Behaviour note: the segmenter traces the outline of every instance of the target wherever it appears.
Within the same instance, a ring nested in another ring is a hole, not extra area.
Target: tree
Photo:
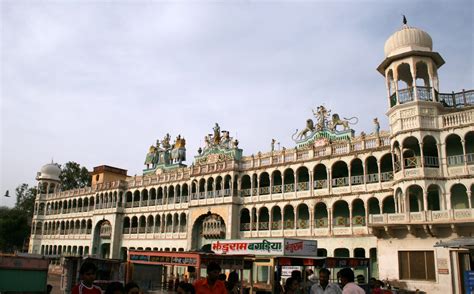
[[[70,161],[68,162],[62,167],[60,177],[61,182],[62,190],[66,191],[67,190],[86,187],[91,185],[91,176],[88,171],[86,167],[81,167],[78,163]]]
[[[30,233],[31,221],[33,215],[35,200],[37,192],[36,187],[30,187],[25,183],[24,183],[15,188],[17,201],[14,208],[10,209],[6,207],[0,207],[0,251],[8,252],[12,252],[16,250],[21,250]]]
[[[35,200],[37,192],[37,191],[36,187],[32,187],[30,188],[29,189],[28,184],[23,183],[16,188],[16,193],[17,201],[15,207],[16,208],[20,211],[24,212],[28,217],[32,217],[34,208]]]
[[[28,220],[27,214],[17,208],[10,209],[6,207],[0,207],[0,251],[7,252],[13,252],[16,250],[21,250],[24,244],[30,233],[30,223]]]

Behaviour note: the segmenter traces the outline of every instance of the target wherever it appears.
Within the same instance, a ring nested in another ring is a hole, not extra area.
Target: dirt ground
[[[53,286],[52,293],[53,294],[61,294],[60,285],[61,280],[61,276],[59,274],[55,274],[50,272],[48,274],[48,281],[47,283]]]

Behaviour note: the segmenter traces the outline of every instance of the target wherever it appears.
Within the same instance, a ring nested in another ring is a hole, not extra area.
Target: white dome
[[[390,57],[398,54],[407,52],[412,51],[425,51],[432,52],[432,39],[429,34],[422,30],[415,28],[410,27],[407,25],[403,25],[402,29],[396,32],[391,36],[387,40],[384,47],[385,57]]]
[[[38,179],[43,179],[54,180],[59,181],[60,180],[59,176],[61,172],[60,166],[56,163],[49,163],[51,164],[47,164],[42,167],[41,170],[38,175]]]

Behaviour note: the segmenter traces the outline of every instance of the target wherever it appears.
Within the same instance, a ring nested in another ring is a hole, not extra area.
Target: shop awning
[[[459,248],[474,249],[474,237],[460,237],[462,238],[457,238],[449,240],[444,241],[442,240],[438,241],[434,246],[434,247],[455,248]]]

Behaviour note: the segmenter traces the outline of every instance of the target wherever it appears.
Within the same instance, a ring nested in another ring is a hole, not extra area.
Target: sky
[[[388,105],[384,79],[375,69],[384,59],[383,46],[388,37],[402,27],[402,13],[407,16],[409,25],[425,30],[433,38],[434,48],[447,62],[439,71],[441,93],[474,88],[474,33],[473,1],[148,1],[3,1],[0,5],[0,205],[14,206],[15,198],[2,197],[7,189],[13,197],[15,188],[22,183],[35,184],[35,176],[42,166],[52,160],[60,164],[75,161],[89,169],[104,164],[126,169],[129,175],[141,175],[148,147],[169,132],[174,139],[179,133],[187,139],[187,165],[191,164],[205,135],[211,132],[215,122],[239,140],[245,156],[269,150],[272,137],[288,149],[296,146],[290,137],[296,130],[304,127],[306,119],[312,117],[311,109],[321,104],[344,117],[358,116],[360,122],[353,127],[357,133],[372,131],[372,118],[378,117],[384,130],[388,128],[386,113]]]

